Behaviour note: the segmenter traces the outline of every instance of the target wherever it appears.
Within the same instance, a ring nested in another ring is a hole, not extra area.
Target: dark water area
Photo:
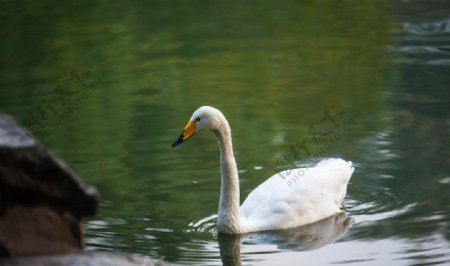
[[[85,181],[97,187],[101,196],[100,213],[85,222],[86,250],[128,252],[163,259],[174,264],[197,265],[328,265],[332,264],[375,265],[444,265],[450,263],[450,89],[450,1],[308,1],[276,3],[272,1],[248,1],[232,3],[221,1],[188,1],[173,3],[169,1],[131,2],[81,1],[70,3],[0,1],[0,111],[12,114],[55,154],[66,161]],[[210,105],[221,109],[229,121],[233,132],[233,143],[239,170],[242,200],[259,184],[279,170],[320,158],[337,156],[353,161],[356,167],[344,201],[346,212],[317,223],[288,231],[259,233],[242,236],[224,236],[217,233],[215,222],[219,196],[219,151],[213,135],[197,136],[176,149],[170,147],[196,107]],[[304,143],[304,149],[296,149],[299,143]],[[328,115],[335,120],[323,121]]]

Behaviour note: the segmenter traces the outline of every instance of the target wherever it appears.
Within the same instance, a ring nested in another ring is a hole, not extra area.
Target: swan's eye
[[[200,121],[200,118],[197,118],[196,121]]]

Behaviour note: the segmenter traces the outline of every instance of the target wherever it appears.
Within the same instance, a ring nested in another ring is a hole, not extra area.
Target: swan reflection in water
[[[219,233],[218,238],[220,253],[223,265],[241,265],[241,244],[243,240],[247,244],[265,244],[276,245],[278,250],[299,251],[314,250],[334,242],[346,234],[352,222],[352,220],[346,212],[341,212],[335,215],[314,223],[290,229],[284,230],[269,231],[245,234],[241,235],[228,235]]]

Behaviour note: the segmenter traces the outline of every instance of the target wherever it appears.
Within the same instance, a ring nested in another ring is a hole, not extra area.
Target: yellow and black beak
[[[185,127],[183,131],[179,137],[173,142],[172,147],[174,147],[182,143],[191,137],[196,133],[196,123],[193,121],[189,121]]]

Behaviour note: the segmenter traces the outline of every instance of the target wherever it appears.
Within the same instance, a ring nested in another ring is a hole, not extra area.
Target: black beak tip
[[[182,143],[183,141],[183,137],[182,135],[174,141],[171,146],[174,147]]]

